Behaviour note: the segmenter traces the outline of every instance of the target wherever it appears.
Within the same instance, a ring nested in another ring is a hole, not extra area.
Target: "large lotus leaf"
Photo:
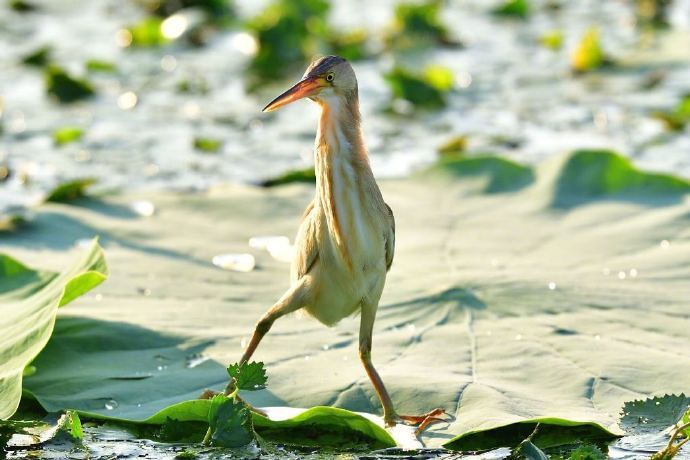
[[[10,418],[16,410],[22,393],[22,378],[24,369],[39,353],[47,343],[52,333],[58,308],[80,296],[102,282],[106,278],[107,270],[101,249],[94,241],[84,255],[69,268],[61,273],[33,270],[6,255],[0,255],[0,419]]]
[[[485,193],[497,173],[495,166],[474,167],[471,175],[456,167],[431,180],[433,172],[418,178],[382,182],[383,194],[397,216],[397,250],[375,324],[373,358],[400,413],[421,413],[440,405],[454,417],[448,424],[433,425],[422,437],[427,444],[462,448],[509,444],[541,421],[542,445],[558,443],[569,437],[600,436],[620,432],[616,424],[623,402],[655,395],[685,392],[690,373],[688,300],[690,296],[690,212],[682,180],[660,178],[625,166],[606,152],[581,152],[535,167],[532,181],[513,188],[501,186],[502,193]],[[47,205],[31,226],[6,238],[2,242],[27,259],[60,255],[76,239],[99,233],[107,249],[114,276],[103,288],[97,309],[92,301],[75,304],[70,311],[109,323],[125,320],[165,336],[192,337],[187,343],[165,346],[183,349],[206,343],[203,353],[223,365],[237,360],[258,318],[288,287],[288,266],[246,243],[252,235],[294,235],[302,211],[313,195],[312,186],[298,184],[270,189],[230,187],[199,195],[160,194],[145,196],[156,204],[158,214],[148,219],[135,219],[122,211],[133,196],[111,197],[100,206],[78,207]],[[294,315],[278,320],[259,348],[255,358],[266,363],[269,378],[268,389],[242,395],[255,406],[333,406],[380,415],[380,404],[358,360],[358,317],[348,318],[330,330],[308,317]],[[169,389],[154,385],[157,380],[103,380],[101,369],[111,358],[106,350],[76,350],[89,365],[61,390],[39,382],[58,382],[64,370],[40,368],[25,384],[50,410],[73,406],[80,401],[101,401],[92,411],[108,416],[104,398],[117,400],[121,416],[142,419],[211,385],[220,390],[226,377],[221,367],[178,369],[186,381]],[[249,273],[225,271],[210,265],[214,254],[251,251],[257,258],[257,268]],[[135,352],[130,360],[113,360],[122,376],[145,369],[156,374],[153,364]]]

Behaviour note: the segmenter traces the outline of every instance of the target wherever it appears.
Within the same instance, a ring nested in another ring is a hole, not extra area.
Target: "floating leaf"
[[[328,36],[328,29],[326,16],[330,8],[329,2],[322,0],[275,0],[270,4],[256,17],[249,21],[248,28],[253,34],[257,40],[259,47],[250,64],[250,70],[254,78],[259,81],[280,79],[302,69],[306,62],[310,58],[317,52],[318,44]]]
[[[660,433],[679,422],[690,407],[690,398],[681,393],[680,395],[670,395],[626,402],[623,408],[620,423],[621,427],[629,434]]]
[[[675,108],[669,111],[658,111],[651,114],[655,117],[663,121],[670,130],[679,131],[683,130],[688,123],[690,123],[690,94],[683,97],[676,106]]]
[[[130,26],[127,29],[131,35],[131,46],[140,47],[155,47],[165,45],[171,41],[163,34],[162,29],[163,20],[157,17],[147,17],[137,23]]]
[[[77,179],[63,183],[54,188],[48,195],[46,199],[47,202],[68,202],[86,196],[86,189],[96,183],[96,179],[90,178],[85,178],[83,179]]]
[[[56,66],[50,66],[46,68],[44,75],[47,93],[52,96],[60,103],[72,103],[92,96],[96,93],[90,83],[86,80],[74,78],[61,68]]]
[[[252,442],[255,438],[250,411],[244,403],[237,401],[233,398],[229,398],[223,395],[216,395],[211,400],[208,416],[208,421],[211,435],[210,438],[212,445],[224,447],[239,447],[244,446]]]
[[[9,5],[13,10],[21,13],[25,13],[34,11],[38,9],[34,3],[23,0],[10,0]]]
[[[442,155],[459,155],[465,152],[467,148],[468,142],[468,138],[465,134],[460,136],[456,136],[450,139],[443,144],[438,148],[438,152]]]
[[[22,377],[24,368],[38,355],[50,338],[58,308],[68,303],[101,283],[106,278],[107,270],[101,249],[94,240],[90,249],[70,268],[60,274],[36,271],[7,256],[0,255],[0,291],[2,298],[0,305],[0,336],[4,338],[0,346],[0,419],[6,419],[14,413],[18,405],[22,389]]]
[[[438,44],[457,47],[460,43],[452,38],[447,28],[442,23],[439,17],[442,4],[439,0],[432,0],[419,3],[401,3],[396,6],[393,22],[385,36],[385,41],[388,47],[399,49],[413,48]]]
[[[384,75],[385,80],[392,92],[394,97],[408,101],[418,107],[434,109],[446,106],[446,98],[445,94],[451,89],[448,86],[448,73],[443,67],[432,67],[428,74],[418,75],[400,67],[396,67],[392,70]]]
[[[63,145],[80,140],[84,134],[84,130],[82,128],[74,126],[67,126],[56,129],[53,133],[53,140],[55,145],[59,146]]]
[[[223,144],[222,140],[205,137],[196,137],[193,142],[194,148],[200,151],[208,153],[214,153],[218,152],[221,148]]]
[[[106,61],[97,59],[91,59],[86,61],[85,66],[88,71],[93,72],[97,72],[110,73],[116,71],[116,65],[110,61]]]
[[[529,16],[530,12],[530,8],[528,0],[507,0],[501,5],[500,5],[493,10],[493,14],[500,16],[521,18],[523,19]]]
[[[49,46],[43,46],[32,52],[22,58],[22,62],[27,65],[39,67],[43,67],[47,65],[50,61],[52,50]]]
[[[264,187],[271,187],[293,183],[314,183],[316,179],[315,175],[315,171],[313,167],[304,169],[289,171],[280,176],[262,181],[260,185]]]
[[[563,40],[564,38],[562,30],[554,30],[542,34],[539,40],[540,44],[545,47],[551,50],[556,51],[561,49],[563,45]]]
[[[571,68],[576,72],[585,72],[597,69],[603,65],[604,61],[604,54],[600,40],[600,34],[598,28],[590,28],[586,32],[573,52],[571,56]]]
[[[237,388],[241,390],[249,390],[251,391],[265,388],[267,381],[266,371],[263,362],[249,362],[251,363],[233,364],[228,367],[228,373],[231,379],[233,379]]]
[[[342,57],[350,61],[362,60],[368,56],[366,45],[368,38],[368,34],[365,29],[355,29],[344,32],[332,32],[327,38],[328,45],[332,53]]]

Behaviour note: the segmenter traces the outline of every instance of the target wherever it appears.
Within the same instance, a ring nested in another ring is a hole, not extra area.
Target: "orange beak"
[[[290,103],[303,98],[316,95],[322,87],[319,77],[306,77],[270,102],[261,112],[270,112]]]

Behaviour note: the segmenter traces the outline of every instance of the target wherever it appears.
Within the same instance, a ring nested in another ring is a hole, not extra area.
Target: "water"
[[[222,182],[251,182],[309,164],[317,117],[316,108],[304,101],[271,115],[261,114],[259,108],[290,83],[289,79],[251,94],[246,91],[242,72],[257,46],[250,35],[240,29],[217,33],[207,45],[196,49],[179,45],[141,50],[124,49],[123,27],[136,22],[142,15],[132,1],[48,2],[41,11],[20,16],[6,8],[0,9],[0,56],[4,135],[0,139],[0,163],[11,173],[0,185],[0,204],[37,204],[43,192],[65,178],[97,177],[100,190],[161,189],[200,190]],[[685,133],[668,133],[649,113],[653,110],[672,107],[689,88],[690,58],[683,59],[683,45],[689,38],[690,2],[676,1],[670,44],[661,51],[651,51],[650,45],[667,39],[639,34],[630,2],[601,2],[593,0],[562,2],[559,11],[541,9],[528,22],[499,20],[488,14],[486,2],[466,0],[445,4],[442,18],[466,47],[461,49],[438,49],[400,59],[409,67],[419,69],[431,63],[448,66],[456,77],[456,90],[450,97],[448,109],[414,116],[392,116],[382,110],[392,102],[381,74],[395,62],[392,55],[382,54],[378,59],[354,63],[359,79],[365,132],[375,173],[380,177],[405,175],[435,160],[437,147],[452,134],[467,134],[471,150],[496,152],[524,162],[535,162],[569,149],[585,147],[612,147],[632,157],[643,167],[690,176],[690,137]],[[49,43],[52,47],[54,60],[76,75],[83,74],[85,59],[112,61],[118,69],[114,74],[96,73],[89,76],[99,93],[89,102],[68,107],[59,106],[46,99],[41,73],[18,62],[23,56]],[[551,30],[563,30],[566,50],[573,47],[585,29],[599,24],[607,53],[624,60],[641,51],[653,56],[640,65],[578,78],[569,75],[567,51],[555,53],[537,45],[540,35]],[[394,2],[389,0],[362,8],[359,0],[336,2],[330,20],[339,27],[362,26],[375,33],[390,21]],[[67,124],[85,128],[83,140],[57,148],[51,140],[51,131]],[[200,154],[191,146],[196,135],[222,140],[222,147],[217,154]],[[266,2],[236,1],[241,15],[253,16]],[[182,81],[203,86],[204,92],[181,93],[176,88]],[[147,217],[155,212],[153,204],[133,204],[134,211]],[[186,24],[179,17],[169,24],[168,33],[175,36]],[[659,83],[651,89],[645,86],[653,76]]]

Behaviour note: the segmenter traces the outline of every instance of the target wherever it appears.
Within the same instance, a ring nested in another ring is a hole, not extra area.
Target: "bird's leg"
[[[395,410],[391,399],[380,376],[373,365],[371,358],[373,323],[374,324],[376,308],[363,302],[361,314],[359,350],[360,358],[367,373],[382,403],[384,414],[384,421],[387,427],[393,426],[402,421],[414,425],[418,426],[416,433],[419,434],[430,424],[439,421],[445,421],[438,416],[445,414],[445,410],[438,408],[420,416],[399,415]]]

